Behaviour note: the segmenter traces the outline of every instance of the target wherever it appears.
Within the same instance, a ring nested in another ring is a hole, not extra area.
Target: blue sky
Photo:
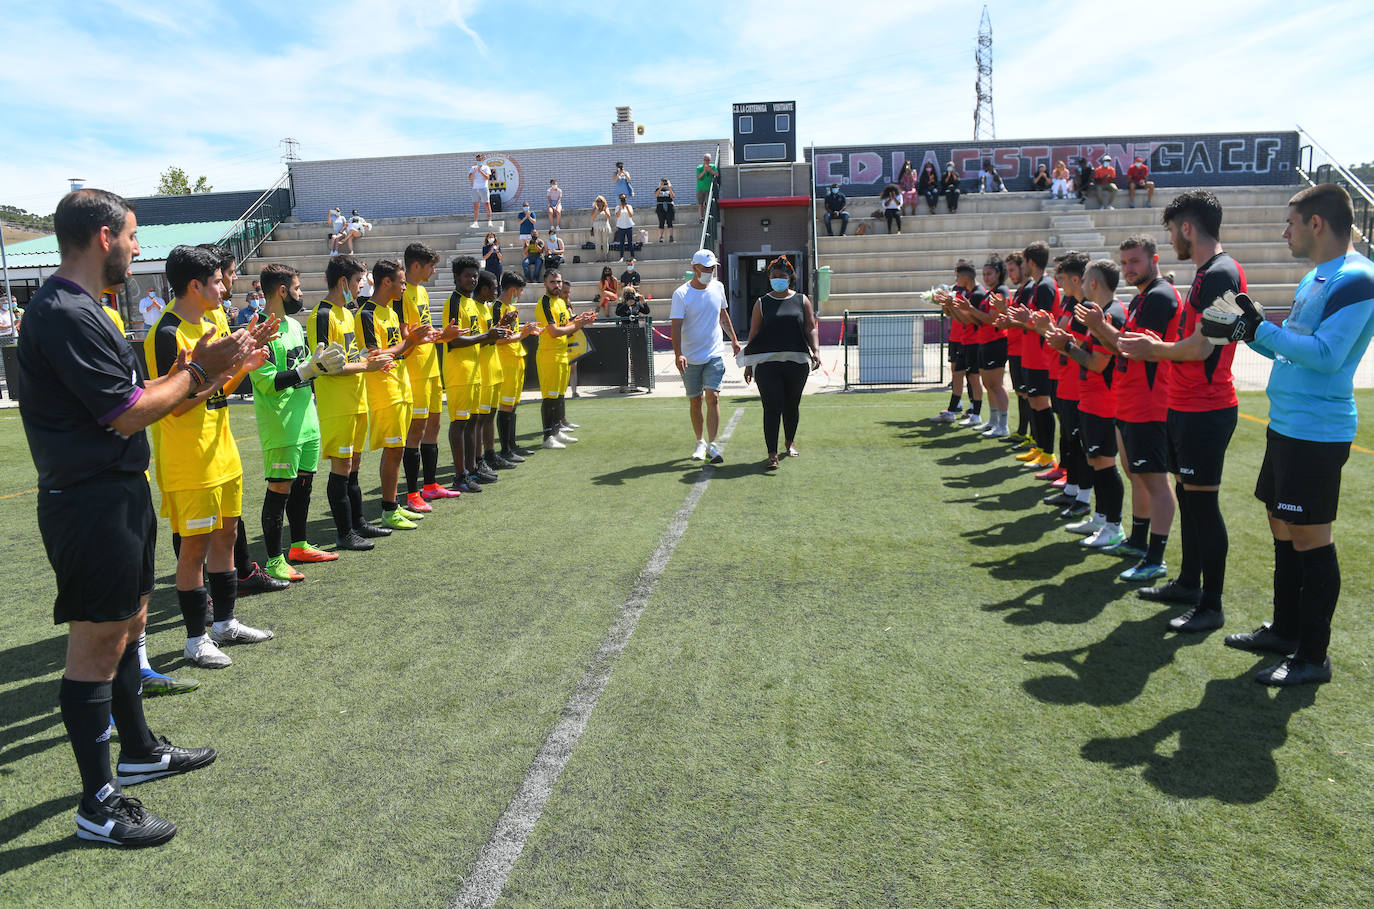
[[[11,51],[0,82],[10,152],[0,160],[0,202],[49,213],[73,176],[132,196],[153,191],[160,171],[174,164],[224,190],[265,187],[282,172],[280,138],[293,136],[306,159],[606,143],[616,105],[630,104],[649,141],[729,136],[732,101],[796,100],[801,139],[827,145],[971,138],[975,39],[982,3],[846,2],[629,3],[348,0],[326,4],[191,0],[49,0],[39,4],[5,4]],[[1293,4],[1268,2],[1014,3],[993,1],[995,114],[998,138],[1282,129],[1299,122],[1344,163],[1374,160],[1374,122],[1358,112],[1374,88],[1374,20],[1352,3]]]

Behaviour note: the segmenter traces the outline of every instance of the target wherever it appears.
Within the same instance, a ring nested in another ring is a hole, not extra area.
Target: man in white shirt
[[[712,464],[723,463],[723,456],[715,440],[719,426],[719,392],[725,371],[722,326],[729,333],[734,355],[738,355],[741,347],[729,317],[723,285],[713,279],[718,260],[710,249],[701,249],[692,258],[693,277],[674,291],[670,312],[672,341],[676,367],[683,376],[694,434],[697,440],[691,459],[709,458]],[[707,406],[704,417],[702,409],[703,397]]]
[[[146,296],[140,300],[138,308],[144,327],[150,329],[156,324],[165,306],[165,302],[158,296],[155,289],[149,288]]]
[[[479,227],[479,206],[486,206],[488,227],[494,226],[491,217],[489,182],[493,172],[484,162],[484,154],[478,153],[476,157],[476,162],[470,170],[469,176],[473,197],[473,216],[474,220],[470,226],[474,228]]]

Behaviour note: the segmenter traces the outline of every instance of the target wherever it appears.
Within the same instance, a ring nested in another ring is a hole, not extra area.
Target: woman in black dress
[[[779,462],[778,434],[781,421],[786,444],[785,453],[790,457],[798,456],[794,444],[799,419],[799,405],[809,372],[820,367],[818,326],[811,301],[795,289],[795,270],[787,258],[780,256],[770,263],[768,273],[771,291],[757,300],[753,308],[748,341],[739,358],[747,383],[756,377],[764,414],[763,420],[768,469],[777,469]]]

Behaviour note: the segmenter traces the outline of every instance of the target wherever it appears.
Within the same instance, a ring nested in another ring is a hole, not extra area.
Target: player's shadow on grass
[[[1044,515],[1029,513],[1014,519],[964,532],[960,535],[974,544],[992,546],[1021,546],[1039,541],[1052,531]]]
[[[1115,574],[1120,570],[1119,566],[1109,563],[1097,567],[1093,570],[1072,575],[1062,580],[1049,581],[1029,588],[1011,599],[981,607],[986,612],[1005,612],[1004,620],[1007,624],[1026,626],[1049,623],[1062,625],[1081,624],[1098,616],[1106,606],[1128,594],[1118,585],[1113,583]],[[1068,566],[1061,562],[1061,569]],[[1038,599],[1039,605],[1031,604]]]
[[[712,479],[729,480],[747,476],[770,475],[781,471],[765,471],[761,461],[746,461],[742,462],[733,461],[719,465],[711,466],[707,475]],[[702,478],[703,467],[685,472],[680,479],[681,483],[692,485]]]
[[[54,817],[74,810],[78,796],[74,793],[25,808],[6,818],[0,820],[0,845],[9,842],[38,825]],[[87,844],[69,834],[61,839],[31,846],[0,851],[0,878],[7,873],[74,849],[87,848]]]
[[[664,461],[648,464],[635,465],[593,477],[591,482],[600,486],[623,486],[627,481],[645,478],[657,474],[677,472],[692,464],[684,457],[676,457]],[[696,476],[697,469],[693,469],[691,475]]]
[[[905,438],[922,437],[929,434],[925,433],[917,433],[916,429],[922,429],[933,424],[925,424],[916,420],[908,420],[904,421],[896,420],[879,421],[880,426],[887,426],[900,431],[899,436]]]
[[[1142,693],[1150,677],[1157,671],[1173,661],[1177,652],[1185,646],[1204,642],[1206,637],[1167,633],[1166,618],[1173,609],[1167,609],[1145,618],[1121,623],[1099,642],[1081,647],[1039,654],[1027,654],[1022,658],[1031,662],[1058,664],[1072,673],[1037,677],[1023,682],[1023,686],[1030,695],[1045,703],[1067,705],[1115,706],[1130,703]]]
[[[1079,544],[1075,538],[1070,540],[1049,542],[1033,550],[1018,552],[1001,560],[970,563],[970,567],[987,569],[989,575],[997,580],[1047,581],[1057,576],[1066,568],[1081,561],[1092,554]],[[1104,580],[1102,585],[1106,586],[1111,582]]]
[[[1027,486],[1003,493],[989,493],[968,498],[950,499],[949,504],[972,504],[977,510],[1023,511],[1038,505],[1044,494],[1039,488]],[[1041,509],[1037,509],[1037,515]]]
[[[1085,759],[1121,768],[1141,766],[1143,779],[1158,790],[1181,799],[1212,798],[1230,804],[1254,804],[1271,795],[1279,784],[1274,752],[1286,742],[1291,716],[1316,702],[1317,686],[1273,690],[1252,681],[1253,672],[1278,658],[1267,657],[1238,676],[1207,682],[1201,702],[1164,718],[1150,728],[1128,737],[1091,739],[1080,750]],[[1173,753],[1160,753],[1160,745],[1176,735],[1178,744]]]
[[[935,464],[956,466],[963,465],[985,464],[995,461],[1007,459],[1007,453],[1003,450],[991,448],[979,448],[975,450],[960,452],[943,457],[935,459]]]
[[[1018,468],[1007,465],[1001,465],[983,470],[975,473],[945,478],[944,483],[948,488],[959,490],[963,489],[984,490],[994,487],[1021,473]]]

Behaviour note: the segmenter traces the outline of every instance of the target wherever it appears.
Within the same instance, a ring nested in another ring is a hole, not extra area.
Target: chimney
[[[632,117],[631,106],[617,106],[616,111],[616,120],[612,125],[612,145],[623,145],[634,144],[636,140],[636,127]]]

